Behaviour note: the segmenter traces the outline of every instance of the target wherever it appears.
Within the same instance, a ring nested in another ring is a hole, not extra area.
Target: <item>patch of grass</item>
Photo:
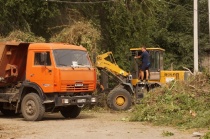
[[[166,137],[171,136],[175,135],[174,134],[174,133],[167,131],[163,131],[162,134],[162,136]]]
[[[161,88],[157,88],[150,93],[144,98],[143,97],[142,103],[136,106],[134,112],[130,118],[131,121],[148,121],[158,125],[176,126],[182,128],[186,129],[193,128],[209,128],[210,126],[210,98],[210,90],[209,77],[204,74],[200,75],[194,76],[187,81],[176,81],[169,84]]]
[[[210,139],[210,132],[208,132],[200,139]]]

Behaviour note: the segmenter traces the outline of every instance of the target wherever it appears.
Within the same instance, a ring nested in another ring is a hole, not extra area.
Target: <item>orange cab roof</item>
[[[48,49],[46,50],[59,49],[70,49],[81,50],[86,51],[86,47],[85,49],[84,47],[70,44],[62,43],[37,43],[21,42],[15,42],[12,41],[8,42],[0,42],[0,45],[16,46],[18,47],[19,46],[27,47],[29,46],[28,50],[29,49],[37,50],[41,50]]]
[[[37,49],[41,50],[46,49],[73,49],[86,51],[86,48],[82,47],[83,46],[78,46],[69,44],[61,43],[32,43],[31,45],[30,43],[29,49]]]

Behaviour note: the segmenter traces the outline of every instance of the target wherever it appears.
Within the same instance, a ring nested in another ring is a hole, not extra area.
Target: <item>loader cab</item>
[[[150,66],[149,70],[150,74],[149,79],[150,82],[159,82],[160,80],[160,71],[163,70],[163,55],[165,51],[164,49],[160,48],[147,48],[147,50],[150,55]],[[135,56],[140,56],[142,53],[141,48],[132,48],[130,49],[132,57],[131,66],[131,73],[133,77],[134,83],[138,78],[138,77],[141,65],[141,58],[139,59],[134,59]]]

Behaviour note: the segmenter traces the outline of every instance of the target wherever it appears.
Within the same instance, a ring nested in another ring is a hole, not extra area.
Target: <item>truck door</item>
[[[28,77],[30,82],[33,82],[39,85],[45,93],[48,92],[53,92],[54,84],[53,68],[51,60],[50,53],[49,51],[44,51],[46,52],[36,52],[32,53],[33,55],[31,61],[32,67],[28,70],[29,74],[29,76]]]

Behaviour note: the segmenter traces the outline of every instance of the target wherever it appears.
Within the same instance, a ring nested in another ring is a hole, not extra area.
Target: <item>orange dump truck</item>
[[[60,112],[66,118],[76,118],[85,104],[96,104],[96,98],[93,94],[96,87],[96,71],[91,64],[87,51],[84,47],[66,44],[52,43],[27,43],[5,42],[0,44],[0,111],[6,116],[13,116],[22,113],[25,120],[32,121],[41,120],[45,112]]]

